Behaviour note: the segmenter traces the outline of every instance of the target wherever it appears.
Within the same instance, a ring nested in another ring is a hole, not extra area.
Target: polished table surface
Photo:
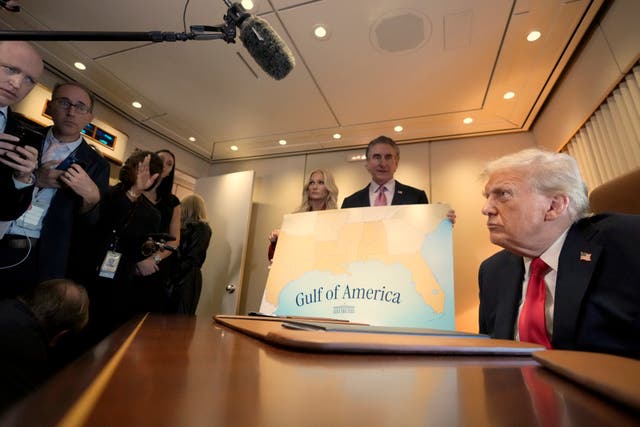
[[[59,373],[40,389],[7,412],[0,420],[0,426],[279,426],[567,426],[615,426],[640,425],[640,413],[595,394],[544,369],[529,357],[328,354],[297,352],[275,347],[215,323],[211,319],[150,315],[135,319]]]

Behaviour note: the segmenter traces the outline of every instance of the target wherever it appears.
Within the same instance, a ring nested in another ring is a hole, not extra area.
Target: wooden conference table
[[[529,357],[327,354],[293,351],[273,346],[218,324],[209,319],[150,315],[135,319],[58,374],[35,393],[12,408],[0,420],[2,426],[237,426],[519,426],[624,426],[640,424],[640,413],[587,390],[548,371]]]

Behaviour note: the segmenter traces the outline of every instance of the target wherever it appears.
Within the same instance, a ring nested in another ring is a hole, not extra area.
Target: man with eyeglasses
[[[36,172],[36,187],[29,210],[12,223],[3,240],[8,240],[8,244],[0,245],[0,263],[11,268],[0,269],[0,297],[12,297],[28,290],[40,281],[56,278],[67,277],[73,246],[90,244],[91,227],[97,219],[97,206],[101,196],[108,188],[109,166],[105,159],[87,144],[81,134],[82,129],[93,119],[94,98],[91,92],[76,82],[56,84],[53,90],[49,110],[54,124],[48,131],[42,145],[38,168]]]
[[[24,145],[15,131],[17,124],[17,115],[11,111],[10,106],[21,101],[30,93],[43,70],[42,58],[32,45],[21,41],[6,41],[0,43],[0,202],[0,221],[13,220],[22,214],[29,206],[35,182],[33,173],[37,165],[38,150],[34,147]],[[0,222],[0,239],[9,225],[5,222]]]

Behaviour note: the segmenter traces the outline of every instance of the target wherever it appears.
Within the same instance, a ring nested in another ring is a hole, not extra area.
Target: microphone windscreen
[[[240,23],[240,38],[248,52],[265,72],[275,79],[279,80],[287,76],[293,68],[295,64],[295,60],[291,51],[277,33],[270,26],[266,21],[258,17],[253,16],[249,16]]]

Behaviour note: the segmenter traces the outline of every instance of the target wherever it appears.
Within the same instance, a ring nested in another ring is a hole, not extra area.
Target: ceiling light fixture
[[[190,140],[188,141],[195,142],[196,142],[196,138],[192,136],[191,135],[188,139]]]
[[[327,39],[329,34],[327,28],[322,25],[317,25],[316,27],[315,25],[313,32],[315,37],[318,39],[322,40]]]
[[[237,151],[239,150],[238,146],[234,145],[232,145],[231,147],[230,145],[230,150],[233,151]]]
[[[241,3],[243,7],[247,10],[250,10],[254,8],[254,4],[252,0],[242,0]]]
[[[473,122],[473,118],[469,117],[467,117],[463,119],[463,123],[466,124],[471,124]]]
[[[404,130],[403,126],[399,125],[397,125],[394,127],[394,131],[397,133],[399,133],[403,131]]]
[[[82,71],[86,70],[86,65],[81,62],[75,62],[74,64],[75,68],[76,68]]]
[[[529,42],[533,42],[537,40],[541,37],[541,33],[538,31],[534,31],[536,30],[532,31],[527,35],[527,39]]]
[[[504,99],[507,100],[511,99],[515,97],[515,93],[512,91],[507,91],[503,96]]]
[[[332,135],[333,139],[338,140],[342,138],[342,135],[339,133],[335,133]]]
[[[366,154],[355,154],[347,156],[347,161],[350,162],[354,162],[359,161],[366,160]]]
[[[283,146],[287,144],[287,141],[283,139],[282,139],[278,141],[279,144]]]
[[[142,104],[140,102],[136,101],[134,101],[133,103],[132,101],[132,106],[137,109],[141,109],[142,108]]]

